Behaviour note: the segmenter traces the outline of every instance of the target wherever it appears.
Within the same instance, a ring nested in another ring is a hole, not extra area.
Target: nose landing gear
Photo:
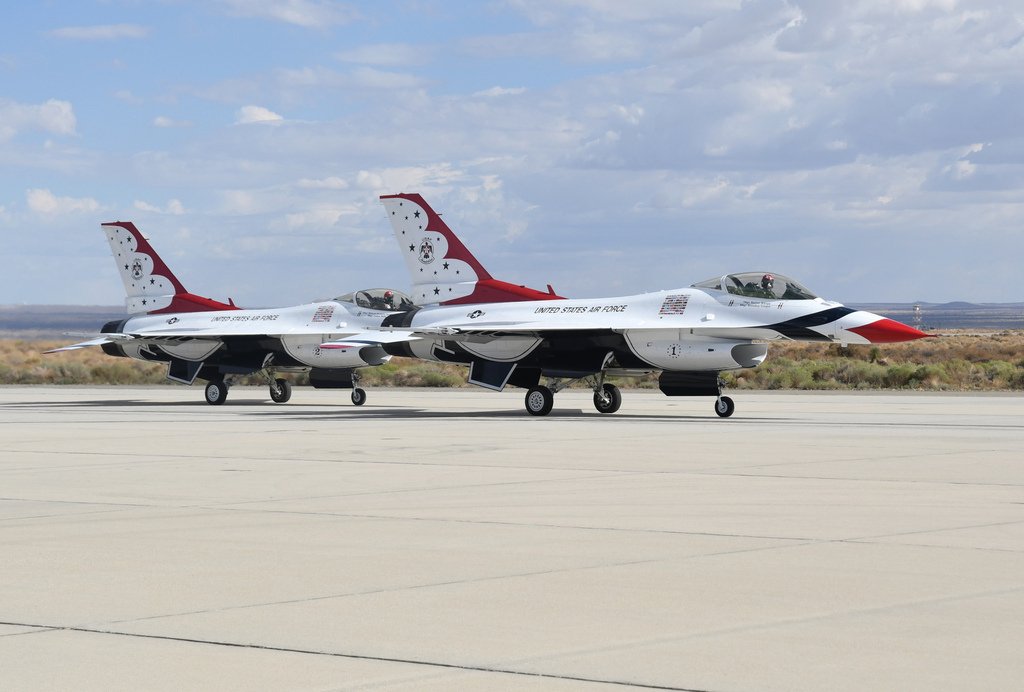
[[[269,390],[272,401],[276,403],[285,403],[290,399],[292,392],[292,387],[291,383],[284,379],[280,378],[276,378],[271,381],[269,385]]]
[[[603,383],[594,390],[593,402],[597,411],[604,414],[609,414],[614,413],[620,408],[622,401],[622,396],[618,387],[609,383]]]

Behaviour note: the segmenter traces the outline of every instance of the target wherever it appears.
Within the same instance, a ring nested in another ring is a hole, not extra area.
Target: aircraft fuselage
[[[476,358],[499,362],[517,362],[524,367],[539,367],[544,371],[597,372],[611,353],[613,368],[650,370],[724,370],[754,367],[764,359],[767,349],[764,341],[788,339],[865,343],[871,342],[853,329],[878,319],[877,315],[861,312],[818,298],[806,300],[773,300],[691,287],[622,297],[426,307],[405,315],[394,315],[384,322],[385,326],[411,328],[423,337],[418,341],[388,346],[389,352],[426,359],[467,363]]]

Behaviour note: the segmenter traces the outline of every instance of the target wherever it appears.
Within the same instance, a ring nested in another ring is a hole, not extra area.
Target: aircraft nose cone
[[[915,340],[921,338],[930,338],[931,335],[926,334],[915,328],[887,318],[882,318],[876,321],[857,327],[850,328],[847,330],[853,332],[873,343],[891,343]]]

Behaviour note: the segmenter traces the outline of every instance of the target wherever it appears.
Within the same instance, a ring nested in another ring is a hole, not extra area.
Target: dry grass
[[[768,361],[757,369],[726,374],[732,387],[762,389],[909,389],[956,390],[1024,390],[1024,331],[995,331],[977,333],[949,332],[934,338],[899,344],[842,348],[836,345],[792,342],[770,344]],[[164,384],[165,365],[107,356],[98,347],[46,355],[41,352],[67,342],[0,339],[0,384]],[[465,367],[397,358],[382,367],[361,370],[365,383],[375,386],[464,386],[466,377]],[[656,376],[622,382],[634,386],[657,387]],[[306,382],[305,376],[292,378],[300,385]],[[250,383],[262,383],[259,378],[251,378]]]

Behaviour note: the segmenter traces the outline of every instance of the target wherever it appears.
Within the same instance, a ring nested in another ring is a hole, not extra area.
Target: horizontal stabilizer
[[[111,340],[105,337],[100,337],[91,340],[70,345],[52,349],[42,352],[45,354],[74,350],[111,343]]]
[[[67,333],[66,336],[84,336],[93,337],[88,340],[70,345],[48,350],[42,353],[46,354],[74,350],[95,346],[100,346],[107,343],[122,342],[132,340],[134,337],[130,335],[118,333],[112,333],[97,335],[87,334]]]

